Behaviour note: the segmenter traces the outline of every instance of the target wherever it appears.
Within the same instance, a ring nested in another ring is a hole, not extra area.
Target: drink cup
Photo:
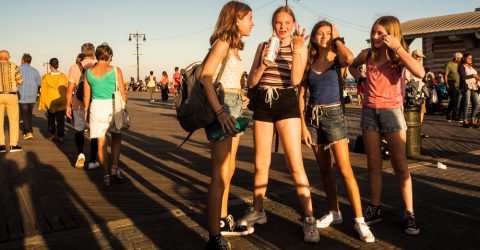
[[[265,55],[264,63],[268,66],[270,66],[274,64],[280,48],[280,40],[278,37],[274,36],[273,35],[270,39],[269,45],[266,56]]]

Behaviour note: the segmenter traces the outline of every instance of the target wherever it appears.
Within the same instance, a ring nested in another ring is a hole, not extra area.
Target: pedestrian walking
[[[10,61],[10,53],[6,50],[0,50],[0,153],[9,151],[10,152],[22,151],[22,147],[18,144],[19,136],[19,102],[17,93],[18,89],[17,85],[23,85],[23,78],[18,66]],[[9,128],[10,144],[7,148],[5,140],[4,123],[5,111],[6,111],[9,123]]]
[[[112,180],[117,181],[123,179],[119,163],[121,140],[121,131],[116,129],[114,124],[113,113],[114,108],[113,105],[114,93],[117,87],[121,93],[123,101],[126,103],[126,95],[122,72],[120,68],[110,65],[114,53],[108,44],[104,43],[96,47],[95,56],[97,60],[97,64],[86,71],[84,88],[85,96],[91,96],[91,102],[89,98],[85,98],[85,121],[89,115],[90,138],[98,138],[98,159],[104,171],[103,185],[110,186]],[[109,165],[107,150],[107,140],[106,135],[107,131],[111,133],[112,143],[111,147],[112,165]]]
[[[23,84],[17,86],[18,90],[19,105],[21,117],[23,122],[22,125],[23,139],[25,140],[33,138],[32,118],[33,114],[33,110],[35,103],[37,99],[38,91],[41,81],[41,77],[37,69],[36,69],[30,65],[32,60],[32,58],[30,54],[25,53],[22,57],[21,62],[19,69],[23,77]]]
[[[75,132],[74,139],[75,137],[75,144],[78,155],[74,166],[77,168],[83,168],[85,163],[84,146],[84,133],[87,128],[87,123],[85,119],[85,112],[83,87],[84,81],[84,72],[95,64],[94,58],[95,56],[95,48],[93,44],[89,43],[86,43],[81,46],[81,53],[78,57],[81,61],[72,65],[69,70],[68,79],[68,84],[66,96],[66,116],[73,120],[73,125]],[[88,169],[94,169],[99,167],[100,165],[97,160],[98,143],[96,138],[91,138],[90,143],[90,153],[89,162],[87,166]]]
[[[396,177],[399,184],[405,208],[403,215],[403,228],[405,233],[411,235],[419,234],[420,230],[416,223],[413,206],[413,197],[412,182],[406,159],[406,124],[403,109],[403,96],[405,85],[403,81],[404,69],[408,69],[415,77],[423,78],[425,74],[422,65],[409,54],[408,49],[403,37],[399,20],[393,16],[382,16],[375,21],[372,27],[370,36],[371,48],[363,50],[355,59],[349,69],[355,78],[361,77],[356,69],[366,63],[366,74],[365,97],[361,117],[361,125],[364,143],[367,155],[368,177],[370,192],[370,203],[365,212],[365,220],[368,225],[383,219],[380,204],[382,185],[382,170],[381,139],[382,133],[387,141],[390,154],[391,163],[395,171]]]
[[[271,38],[272,44],[279,40],[279,49],[275,61],[266,61],[267,49],[262,42],[258,47],[248,79],[249,89],[259,85],[253,101],[255,164],[254,186],[253,195],[253,206],[248,209],[245,215],[237,222],[241,225],[253,226],[255,224],[263,224],[267,222],[267,217],[263,205],[269,176],[274,128],[276,128],[285,151],[286,165],[290,168],[299,200],[304,213],[303,225],[304,241],[309,242],[319,242],[319,236],[313,211],[309,182],[303,164],[301,148],[301,123],[297,91],[303,76],[308,50],[303,44],[308,38],[304,29],[297,27],[295,17],[291,8],[287,6],[282,6],[275,11],[272,18],[272,26],[276,38]],[[292,35],[296,27],[296,32]]]
[[[241,39],[245,36],[249,36],[253,27],[252,10],[248,5],[237,1],[231,1],[224,5],[218,17],[214,32],[210,38],[211,49],[201,75],[201,81],[208,100],[218,119],[212,124],[206,127],[205,131],[210,142],[210,153],[213,166],[207,201],[207,214],[209,238],[206,249],[230,249],[229,243],[224,240],[222,235],[245,235],[253,233],[253,227],[237,225],[233,216],[228,213],[228,200],[231,180],[234,175],[237,151],[241,134],[235,134],[216,141],[211,138],[219,124],[223,130],[229,133],[235,131],[236,118],[241,117],[243,100],[240,79],[245,67],[239,55],[239,51],[244,49],[244,43]],[[218,99],[213,85],[216,79],[221,85],[223,90]],[[223,71],[219,78],[220,70],[223,66]]]
[[[59,63],[58,58],[52,58],[49,62],[50,73],[43,75],[41,83],[41,92],[39,104],[39,109],[47,112],[48,129],[50,134],[48,140],[64,143],[65,127],[66,93],[68,82],[66,75],[58,71]]]
[[[156,86],[156,77],[152,74],[155,72],[151,71],[150,72],[149,76],[146,77],[145,81],[147,84],[147,88],[150,95],[150,103],[154,103],[154,98],[153,96],[155,92]]]
[[[339,170],[343,178],[347,193],[355,215],[354,228],[363,242],[374,242],[375,238],[366,223],[363,216],[359,189],[350,163],[349,150],[347,132],[340,93],[340,89],[343,89],[343,73],[353,61],[353,54],[344,43],[343,39],[334,25],[326,21],[319,21],[312,30],[308,47],[308,58],[303,83],[300,88],[299,95],[299,105],[302,118],[302,139],[307,146],[313,149],[321,173],[324,189],[326,193],[330,211],[316,222],[317,228],[325,228],[331,225],[342,223],[343,219],[339,208],[336,183],[332,167],[331,152],[332,151]],[[307,90],[310,94],[306,105]]]
[[[478,107],[478,103],[479,93],[478,95],[479,88],[479,84],[480,78],[477,72],[473,66],[473,57],[472,53],[465,53],[460,64],[458,69],[460,80],[460,84],[464,90],[464,94],[465,102],[463,106],[462,118],[464,127],[469,127],[478,128],[477,117]],[[472,106],[470,117],[470,122],[468,119],[468,109],[470,102]]]
[[[168,87],[169,81],[168,76],[166,72],[167,71],[163,71],[162,73],[161,84],[161,92],[162,102],[166,103],[167,101],[168,103],[169,93],[169,85]]]
[[[460,120],[460,116],[459,112],[461,99],[460,84],[460,78],[458,72],[458,66],[463,56],[461,52],[456,52],[453,57],[453,59],[446,64],[444,72],[445,83],[448,93],[449,97],[449,101],[447,109],[446,118],[449,123],[452,120]]]

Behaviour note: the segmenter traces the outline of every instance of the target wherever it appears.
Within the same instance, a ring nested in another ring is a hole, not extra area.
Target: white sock
[[[354,219],[354,220],[356,224],[365,223],[364,217],[358,217]]]

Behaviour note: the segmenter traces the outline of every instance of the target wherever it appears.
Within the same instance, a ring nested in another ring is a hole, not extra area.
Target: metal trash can
[[[415,106],[409,106],[404,108],[404,113],[407,126],[406,141],[406,152],[407,156],[415,156],[421,154],[422,143],[421,136],[421,120],[420,111],[421,107]]]

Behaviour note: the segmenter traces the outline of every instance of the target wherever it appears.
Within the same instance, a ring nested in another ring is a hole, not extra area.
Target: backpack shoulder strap
[[[365,63],[369,60],[372,55],[372,51],[370,48],[367,53]]]
[[[214,84],[218,84],[218,82],[221,78],[225,69],[228,58],[230,54],[230,48],[228,48],[227,53],[222,62],[222,65],[218,74],[215,80]]]
[[[185,142],[189,140],[189,139],[195,131],[191,131],[193,132],[189,132],[189,133],[182,142],[179,146],[178,145],[175,151],[177,151],[182,147]]]

